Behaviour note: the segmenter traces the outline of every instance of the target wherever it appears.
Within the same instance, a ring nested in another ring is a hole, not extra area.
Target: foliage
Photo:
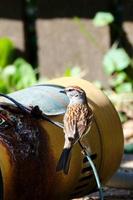
[[[33,70],[31,65],[24,60],[25,59],[19,58],[13,62],[14,52],[14,46],[11,41],[7,38],[2,38],[0,41],[0,90],[4,92],[12,92],[10,91],[21,89],[37,82],[36,77],[35,71]],[[125,92],[132,92],[133,86],[133,80],[128,71],[133,68],[133,63],[132,59],[128,56],[127,52],[122,48],[117,47],[115,43],[103,57],[103,65],[105,72],[109,75],[110,79],[109,82],[111,87],[114,91],[118,93]],[[98,49],[103,53],[101,45],[95,38],[85,25],[79,18],[75,17],[74,21],[79,28],[79,30],[87,40],[89,42],[90,42]],[[114,18],[112,14],[107,12],[97,12],[94,18],[93,22],[95,26],[104,26],[109,24],[113,22]],[[73,67],[67,67],[67,68],[64,74],[66,76],[79,77],[83,77],[85,73],[81,71],[81,69],[78,65]],[[35,1],[33,0],[28,1],[28,8],[34,7]],[[98,82],[95,83],[99,86],[98,87],[102,88],[102,85]]]
[[[80,19],[81,18],[74,17],[74,22],[78,25],[79,29],[79,30],[86,39],[89,42],[103,54],[103,65],[105,73],[109,76],[109,82],[111,89],[113,89],[116,93],[127,92],[132,92],[133,88],[133,78],[130,72],[128,71],[132,70],[133,66],[133,62],[132,60],[127,53],[124,48],[122,48],[118,47],[117,42],[105,53],[104,53],[101,45],[92,34],[85,25]],[[114,18],[112,14],[108,12],[97,12],[93,20],[93,22],[95,26],[103,26],[108,25],[113,22],[114,22]],[[70,73],[71,69],[67,69],[66,71],[69,76],[73,76],[73,72]],[[101,84],[95,81],[95,84],[99,86],[98,87],[102,88]]]
[[[115,46],[116,47],[112,47],[105,55],[103,60],[103,64],[105,72],[109,75],[110,75],[110,85],[112,89],[118,93],[125,92],[132,92],[133,88],[133,81],[129,74],[128,75],[127,71],[129,68],[133,68],[132,63],[132,59],[131,59],[123,48],[118,48]]]
[[[109,83],[111,88],[108,90],[104,90],[104,91],[111,100],[115,106],[117,110],[120,117],[122,123],[124,123],[131,118],[131,114],[130,116],[129,113],[133,113],[133,109],[132,105],[133,99],[133,61],[123,47],[118,47],[117,43],[119,44],[119,41],[116,41],[116,43],[104,54],[103,59],[103,65],[105,73],[109,76]],[[93,22],[95,26],[104,26],[109,24],[113,22],[114,21],[114,17],[109,13],[97,13],[95,17],[94,18]],[[119,26],[115,28],[119,29]],[[130,96],[130,101],[129,99]]]
[[[37,80],[36,79],[36,75],[33,69],[32,70],[32,66],[23,59],[22,58],[18,58],[12,63],[14,64],[6,66],[3,70],[1,67],[0,72],[0,92],[7,93],[13,92],[13,91],[21,89],[29,86],[35,84]]]
[[[13,60],[14,56],[14,46],[12,42],[9,38],[3,37],[5,38],[0,38],[0,68],[3,68],[7,65],[11,64]]]
[[[12,92],[16,90],[19,90],[37,83],[43,83],[47,80],[49,79],[45,78],[37,80],[35,71],[29,63],[22,58],[17,58],[17,59],[13,61],[14,55],[14,51],[15,49],[13,44],[11,40],[7,38],[4,38],[0,39],[0,92],[4,93],[8,93]],[[64,72],[64,76],[80,77],[84,74],[83,73],[78,65],[73,67],[67,67],[66,71]]]
[[[36,74],[31,65],[23,59],[22,58],[18,58],[15,60],[14,61],[15,55],[15,48],[13,43],[9,38],[3,37],[5,38],[0,38],[0,92],[7,93],[24,88],[36,83],[37,82],[36,75]]]
[[[79,66],[76,66],[72,67],[67,67],[66,71],[64,72],[64,76],[71,77],[80,77],[81,75],[81,68]]]
[[[128,67],[131,62],[131,59],[130,58],[123,48],[117,48],[113,46],[109,51],[105,54],[103,62],[104,68],[106,73],[110,75],[116,71],[120,72],[121,71]]]
[[[104,26],[109,24],[113,22],[114,21],[114,17],[111,13],[107,12],[97,12],[93,20],[93,24],[98,27]]]
[[[110,76],[110,80],[109,81],[111,88],[112,89],[117,93],[128,92],[132,92],[133,90],[133,76],[132,74],[128,72],[133,70],[133,62],[132,58],[130,58],[128,54],[125,50],[124,48],[119,48],[117,45],[117,41],[107,52],[104,56],[103,59],[103,65],[105,73]],[[114,22],[114,18],[112,14],[111,13],[103,12],[98,12],[95,16],[93,20],[94,25],[97,26],[104,26]]]

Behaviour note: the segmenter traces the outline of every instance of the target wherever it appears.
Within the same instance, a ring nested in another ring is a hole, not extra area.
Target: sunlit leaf
[[[131,60],[127,53],[126,53],[124,49],[120,48],[110,48],[112,49],[108,51],[105,55],[103,61],[104,68],[106,73],[108,74],[112,74],[115,71],[120,71],[128,67],[131,62]]]
[[[71,76],[71,68],[68,67],[65,71],[64,74],[64,76],[69,76],[67,77]]]
[[[14,46],[11,40],[7,38],[1,38],[0,41],[0,67],[4,67],[9,64],[11,64],[14,58]]]
[[[122,83],[122,84],[117,86],[116,89],[117,94],[118,93],[127,92],[132,92],[133,90],[132,83]]]
[[[24,60],[25,59],[19,58],[14,62],[14,64],[16,68],[16,73],[14,77],[14,82],[15,80],[17,89],[21,89],[22,88],[27,87],[36,83],[36,76],[34,71],[31,65]]]
[[[93,20],[93,22],[95,26],[99,26],[99,27],[107,25],[113,22],[114,21],[114,17],[111,13],[107,12],[97,12]]]
[[[16,69],[14,65],[10,65],[6,67],[2,70],[1,75],[1,79],[5,80],[4,81],[5,87],[9,89],[9,92],[12,92],[14,90],[12,89],[16,87],[12,84],[12,79],[16,72]]]
[[[79,66],[75,66],[71,68],[69,67],[67,68],[64,74],[64,76],[73,77],[80,77],[81,74],[81,70]]]
[[[4,74],[2,75],[6,77],[4,78],[9,78],[7,77],[14,75],[16,71],[16,69],[14,65],[8,65],[8,66],[4,68],[2,72]]]
[[[8,88],[7,84],[6,84],[4,79],[0,76],[0,92],[3,93],[7,93],[8,92]]]
[[[116,49],[114,49],[113,56],[114,56],[114,60],[116,63],[116,68],[119,72],[120,71],[128,67],[131,61],[130,57],[128,55],[124,49],[120,48]]]
[[[127,78],[127,74],[125,72],[121,72],[117,74],[111,79],[111,81],[110,82],[113,87],[114,85],[114,87],[124,82]]]
[[[108,54],[105,54],[103,61],[104,70],[106,74],[110,75],[114,72],[115,72],[116,67],[115,66],[113,61],[112,56],[110,53],[106,53]]]

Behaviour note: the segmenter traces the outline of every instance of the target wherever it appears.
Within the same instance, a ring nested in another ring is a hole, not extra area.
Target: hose
[[[133,152],[133,143],[129,144],[126,144],[124,147],[124,153],[127,154],[132,154]]]

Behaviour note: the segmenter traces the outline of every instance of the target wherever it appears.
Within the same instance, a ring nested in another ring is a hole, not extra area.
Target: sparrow
[[[76,143],[80,141],[80,140],[90,129],[92,122],[93,116],[93,112],[89,105],[88,106],[86,94],[84,90],[77,86],[70,86],[68,87],[67,87],[62,91],[59,92],[65,93],[68,97],[69,99],[69,103],[63,119],[64,125],[63,132],[64,130],[64,136],[65,140],[63,150],[57,164],[56,171],[60,171],[63,170],[64,174],[68,174],[70,163],[71,158],[71,154],[73,147]]]

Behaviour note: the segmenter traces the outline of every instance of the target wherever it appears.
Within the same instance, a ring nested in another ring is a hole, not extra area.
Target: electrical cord
[[[31,115],[36,118],[41,119],[47,120],[49,122],[60,128],[63,128],[62,124],[59,122],[55,121],[51,119],[44,113],[40,110],[38,106],[37,106],[30,108],[29,106],[29,108],[23,105],[11,97],[5,94],[0,93],[0,97],[1,96],[9,100],[13,103],[22,111],[26,113]]]
[[[89,154],[89,152],[88,152],[86,147],[82,145],[80,141],[79,140],[79,144],[83,151],[83,153],[86,157],[93,171],[94,175],[97,185],[99,192],[100,200],[104,200],[103,190],[101,184],[98,173],[94,164]]]

